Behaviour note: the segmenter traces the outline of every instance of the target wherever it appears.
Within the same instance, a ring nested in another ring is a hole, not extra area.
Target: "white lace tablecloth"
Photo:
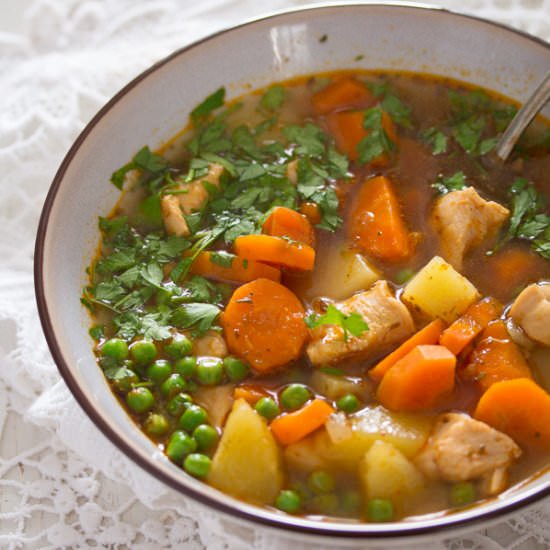
[[[263,530],[236,526],[166,488],[123,456],[85,416],[61,380],[42,335],[34,299],[32,269],[34,236],[42,204],[56,169],[73,140],[103,103],[139,72],[168,53],[214,31],[268,11],[311,3],[303,0],[0,0],[0,549],[67,548],[131,548],[135,550],[177,547],[189,549],[261,549],[289,547],[288,541]],[[550,548],[550,502],[490,529],[451,540],[433,542],[433,549],[530,550]],[[509,24],[550,40],[550,0],[446,0],[439,4]]]

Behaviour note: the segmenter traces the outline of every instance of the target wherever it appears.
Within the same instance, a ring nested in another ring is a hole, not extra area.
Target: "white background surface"
[[[156,59],[206,34],[256,15],[282,7],[307,5],[309,1],[269,0],[262,2],[232,0],[174,1],[80,0],[0,0],[0,455],[0,548],[159,548],[175,546],[190,548],[282,548],[288,545],[256,531],[225,524],[162,487],[129,462],[125,462],[82,413],[60,380],[44,343],[36,316],[32,285],[32,247],[39,211],[53,174],[73,139],[99,107],[120,87]],[[534,550],[550,548],[548,518],[542,511],[460,539],[434,543],[432,548]],[[456,0],[444,2],[447,6],[506,22],[550,39],[550,0]],[[97,441],[97,456],[82,456],[82,439]],[[113,464],[110,468],[97,468],[99,454],[106,453]]]

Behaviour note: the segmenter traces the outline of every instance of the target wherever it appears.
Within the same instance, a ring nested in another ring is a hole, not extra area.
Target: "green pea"
[[[314,496],[308,503],[308,507],[320,513],[328,515],[332,515],[336,513],[339,507],[339,499],[337,495],[332,493],[328,494],[322,494]]]
[[[190,405],[181,416],[179,420],[179,426],[183,429],[190,433],[198,426],[207,422],[207,414],[204,408],[200,406],[196,405]]]
[[[161,385],[161,392],[165,397],[169,398],[186,389],[187,385],[185,380],[180,374],[174,373],[169,376]]]
[[[206,424],[200,424],[193,432],[193,437],[197,443],[197,448],[202,451],[208,451],[217,443],[218,439],[218,433],[215,428]]]
[[[335,481],[333,476],[327,472],[322,470],[318,470],[310,473],[307,479],[307,483],[310,490],[314,493],[318,494],[322,494],[329,493],[333,491],[335,487]]]
[[[367,504],[367,516],[370,521],[379,522],[387,522],[392,520],[394,516],[394,510],[393,505],[391,501],[387,499],[370,499]]]
[[[267,420],[271,420],[280,414],[280,409],[276,402],[270,397],[261,397],[257,402],[255,406],[255,410],[261,415],[265,417]]]
[[[150,363],[156,358],[157,354],[157,349],[154,343],[150,341],[146,340],[139,340],[133,344],[130,348],[130,352],[132,357],[137,364],[141,365],[145,365]]]
[[[288,410],[292,410],[297,409],[304,405],[311,397],[311,392],[306,385],[295,383],[288,386],[281,392],[280,401],[283,407]]]
[[[144,428],[146,432],[150,435],[155,436],[161,436],[167,433],[170,427],[169,423],[165,416],[161,414],[155,413],[151,413],[147,418],[144,424]]]
[[[197,367],[197,361],[195,357],[188,356],[180,359],[175,363],[174,368],[176,372],[180,374],[186,378],[191,378],[196,375]]]
[[[142,386],[140,387],[136,387],[129,391],[126,397],[126,401],[129,408],[134,412],[140,414],[149,410],[153,407],[155,400],[153,395],[148,388]]]
[[[237,358],[230,356],[224,358],[223,362],[225,369],[226,374],[230,381],[235,382],[241,381],[246,377],[249,371],[248,366],[244,362]]]
[[[469,482],[459,482],[454,484],[451,488],[450,495],[451,504],[456,507],[468,505],[476,500],[476,489],[473,483]]]
[[[352,413],[358,410],[360,404],[358,398],[353,394],[346,394],[337,400],[336,404],[338,408],[344,412],[348,413]]]
[[[106,357],[109,357],[117,361],[122,361],[128,357],[129,351],[127,343],[123,340],[119,338],[113,338],[106,341],[101,347],[101,354]]]
[[[196,441],[188,434],[183,431],[178,430],[173,432],[168,441],[166,448],[166,455],[175,463],[181,464],[185,456],[195,451],[197,446]]]
[[[167,402],[166,409],[169,414],[173,416],[179,416],[185,411],[187,407],[193,403],[193,401],[190,395],[186,393],[179,393],[173,397]]]
[[[162,359],[158,359],[150,365],[147,369],[146,373],[148,378],[154,382],[158,384],[162,382],[168,378],[172,372],[172,368],[170,363],[166,360]]]
[[[169,344],[165,345],[164,349],[167,355],[175,359],[179,359],[183,357],[187,356],[191,353],[193,344],[185,335],[177,335],[179,336],[174,336],[172,340]]]
[[[340,499],[341,507],[344,513],[349,514],[356,514],[360,508],[361,502],[361,497],[359,492],[352,489],[350,489],[343,492]]]
[[[197,379],[200,384],[211,386],[220,384],[223,380],[223,363],[221,359],[217,358],[202,358],[197,367]]]
[[[200,478],[205,478],[208,474],[210,469],[211,463],[211,459],[207,456],[203,454],[198,453],[194,453],[188,455],[184,460],[183,466],[187,473],[195,477]]]
[[[275,506],[279,509],[287,513],[292,514],[296,513],[300,510],[302,503],[301,497],[297,492],[293,490],[288,489],[286,490],[281,490],[275,501]]]

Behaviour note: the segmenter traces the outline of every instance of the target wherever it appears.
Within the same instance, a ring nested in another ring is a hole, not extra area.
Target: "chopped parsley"
[[[358,143],[357,148],[359,156],[359,162],[366,164],[385,153],[389,153],[395,148],[395,144],[391,140],[387,134],[383,126],[383,111],[380,106],[376,106],[365,111],[363,125],[365,129],[369,131],[367,135]]]
[[[424,142],[432,147],[432,155],[438,155],[446,153],[448,149],[448,138],[446,134],[442,131],[434,127],[430,127],[423,132],[421,137]]]
[[[467,187],[466,176],[462,171],[459,171],[448,177],[443,177],[441,174],[438,179],[430,186],[435,189],[439,195],[444,195],[451,192],[463,189]]]
[[[505,234],[497,245],[497,249],[502,247],[505,243],[515,238],[530,241],[533,250],[546,259],[550,259],[550,216],[545,213],[546,201],[544,195],[538,192],[533,184],[524,178],[517,178],[511,186],[509,192],[511,199],[511,214],[508,227]]]
[[[354,312],[348,315],[343,313],[332,304],[330,304],[325,313],[320,315],[313,313],[308,316],[305,321],[307,326],[311,329],[324,325],[330,325],[339,326],[343,331],[345,341],[348,342],[348,332],[357,338],[370,329],[368,325],[361,315]]]

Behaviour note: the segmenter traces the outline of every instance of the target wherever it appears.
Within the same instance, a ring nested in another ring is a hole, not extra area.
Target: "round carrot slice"
[[[308,331],[304,321],[305,311],[299,299],[288,289],[282,285],[267,279],[261,278],[236,288],[222,316],[221,322],[229,349],[234,354],[248,361],[254,369],[260,372],[266,372],[296,359],[300,356],[308,335]]]

